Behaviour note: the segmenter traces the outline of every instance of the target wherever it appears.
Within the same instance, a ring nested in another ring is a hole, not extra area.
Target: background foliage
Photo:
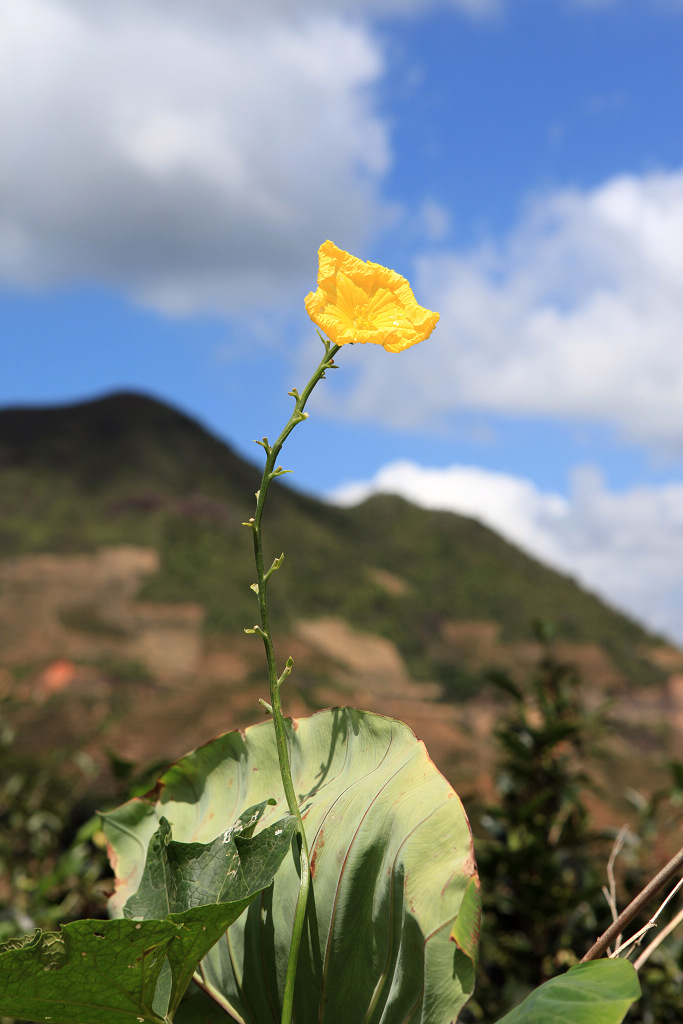
[[[591,713],[585,709],[581,680],[574,667],[557,659],[552,650],[552,625],[538,621],[534,630],[543,647],[536,670],[524,687],[517,686],[506,673],[492,673],[488,679],[508,700],[495,732],[499,753],[494,802],[466,801],[477,836],[475,845],[482,883],[483,915],[479,970],[474,998],[461,1019],[465,1022],[494,1020],[534,987],[576,963],[613,920],[602,889],[608,882],[606,868],[616,830],[594,830],[588,806],[595,787],[583,768],[586,753],[597,746],[609,725],[606,705]],[[617,862],[620,911],[656,871],[652,845],[663,835],[675,839],[681,823],[681,765],[672,765],[673,786],[641,802],[641,827],[630,834],[622,857]],[[683,939],[674,939],[659,949],[641,972],[644,996],[626,1018],[633,1024],[672,1024],[683,1019]],[[647,920],[646,915],[633,924],[631,934]]]

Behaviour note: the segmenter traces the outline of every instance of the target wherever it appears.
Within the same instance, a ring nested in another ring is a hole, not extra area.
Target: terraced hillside
[[[16,737],[14,754],[38,759],[47,751],[85,751],[106,778],[108,750],[136,763],[171,759],[219,731],[257,720],[266,688],[260,644],[241,631],[255,620],[251,537],[241,524],[251,513],[260,472],[183,414],[142,395],[120,394],[70,407],[0,411],[0,683]],[[617,722],[612,751],[626,786],[643,780],[642,766],[631,756],[636,742],[654,771],[683,728],[683,657],[647,631],[469,518],[421,510],[398,498],[379,496],[354,509],[336,509],[284,486],[276,486],[268,512],[266,544],[272,554],[287,553],[283,569],[273,579],[271,592],[279,653],[296,659],[285,702],[293,715],[335,703],[355,704],[405,719],[424,738],[438,765],[452,778],[485,781],[490,769],[489,737],[498,708],[484,680],[489,669],[504,667],[523,679],[538,656],[529,626],[538,618],[557,624],[556,653],[579,667],[589,702],[613,697]]]

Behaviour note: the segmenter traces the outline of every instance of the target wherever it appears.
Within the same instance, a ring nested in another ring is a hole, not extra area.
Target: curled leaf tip
[[[416,301],[408,281],[393,270],[371,262],[365,262],[339,248],[328,240],[319,249],[318,289],[306,296],[305,305],[310,318],[337,345],[354,342],[380,344],[389,352],[399,352],[429,337],[439,319],[439,314],[420,306]]]

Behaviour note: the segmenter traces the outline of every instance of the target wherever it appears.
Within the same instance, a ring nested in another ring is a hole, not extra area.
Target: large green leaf
[[[163,818],[149,848],[138,894],[129,899],[126,909],[129,918],[109,921],[80,921],[65,926],[57,933],[37,934],[22,942],[13,942],[0,949],[0,1014],[66,1024],[162,1024],[174,1014],[200,960],[261,891],[270,884],[292,841],[295,820],[289,815],[252,838],[247,838],[264,807],[249,810],[247,822],[239,821],[210,844],[172,842],[169,823]]]
[[[390,719],[351,709],[335,709],[287,724],[294,786],[298,794],[311,854],[312,887],[294,997],[296,1024],[451,1024],[473,989],[479,921],[478,886],[468,823],[459,799],[406,725]],[[132,801],[108,816],[105,824],[118,880],[112,910],[119,913],[142,879],[147,848],[163,816],[171,825],[174,837],[185,842],[204,842],[229,824],[244,807],[282,793],[272,722],[239,732],[227,733],[181,760],[164,775],[151,799]],[[272,887],[264,891],[205,958],[202,966],[207,982],[220,992],[236,1016],[251,1024],[278,1022],[299,879],[294,856],[285,858]],[[265,813],[257,828],[266,828],[284,812],[283,797]]]
[[[641,992],[637,974],[632,964],[625,959],[600,959],[575,966],[565,974],[550,980],[535,990],[517,1007],[500,1020],[498,1024],[585,1024],[621,1024],[630,1007],[640,996]]]

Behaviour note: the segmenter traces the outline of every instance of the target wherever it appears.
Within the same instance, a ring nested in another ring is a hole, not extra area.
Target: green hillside
[[[161,571],[147,581],[140,596],[155,601],[199,601],[206,610],[205,630],[216,634],[238,631],[253,620],[256,605],[248,588],[253,579],[251,537],[241,522],[250,515],[261,473],[191,419],[153,399],[125,392],[75,406],[0,410],[0,558],[37,552],[74,553],[122,542],[153,546],[161,552]],[[659,680],[658,671],[641,657],[640,650],[658,639],[563,576],[543,566],[477,522],[455,514],[424,511],[398,498],[378,495],[355,509],[338,509],[278,484],[273,490],[265,527],[266,550],[273,555],[286,551],[285,564],[271,584],[272,611],[281,630],[301,616],[337,615],[360,628],[385,635],[396,643],[415,678],[441,679],[450,691],[466,688],[455,655],[442,641],[442,626],[452,620],[488,620],[500,623],[503,640],[526,639],[532,619],[552,619],[568,641],[600,644],[616,667],[632,682],[645,683]]]

